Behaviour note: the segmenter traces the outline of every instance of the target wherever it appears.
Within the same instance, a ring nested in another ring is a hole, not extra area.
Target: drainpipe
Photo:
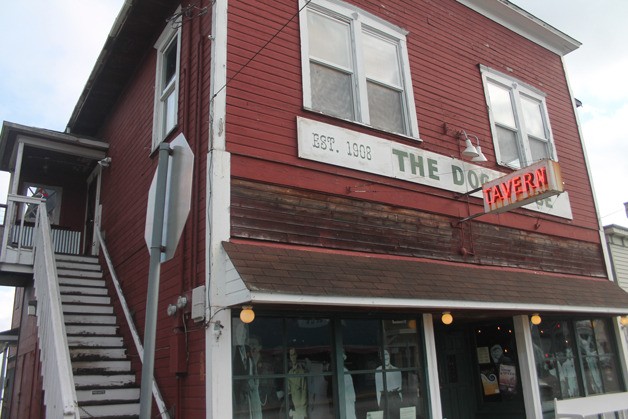
[[[215,0],[213,4],[212,17],[212,40],[210,70],[209,117],[210,121],[208,154],[207,158],[206,223],[206,280],[207,304],[205,309],[206,329],[206,417],[213,419],[232,417],[231,364],[231,349],[230,310],[224,308],[222,292],[226,269],[226,256],[221,243],[230,238],[230,155],[226,150],[225,124],[226,112],[226,87],[228,0]]]

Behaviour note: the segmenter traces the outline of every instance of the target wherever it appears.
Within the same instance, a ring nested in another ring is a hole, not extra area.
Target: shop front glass
[[[623,391],[616,349],[610,319],[590,319],[582,320],[560,319],[544,320],[539,326],[532,326],[532,335],[543,410],[550,418],[553,413],[553,399],[565,399]]]
[[[337,418],[396,419],[427,418],[427,399],[423,363],[423,352],[415,319],[285,318],[258,315],[253,323],[246,325],[236,318],[232,320],[233,333],[233,388],[234,418],[310,419]]]

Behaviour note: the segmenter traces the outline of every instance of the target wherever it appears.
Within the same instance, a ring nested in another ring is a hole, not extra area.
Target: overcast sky
[[[122,4],[123,0],[20,0],[6,2],[2,5],[3,23],[0,27],[0,120],[63,131],[114,20]],[[628,84],[625,76],[628,65],[628,31],[625,21],[628,16],[628,1],[612,0],[518,0],[513,2],[584,44],[565,58],[574,96],[583,102],[579,114],[582,125],[603,225],[616,224],[628,227],[628,220],[622,203],[628,200],[628,129],[622,125],[628,121]],[[0,311],[0,331],[9,328],[13,289],[0,287],[0,307],[8,308]],[[0,178],[0,201],[5,199],[6,191],[1,188],[4,183]],[[566,185],[568,189],[578,185]]]

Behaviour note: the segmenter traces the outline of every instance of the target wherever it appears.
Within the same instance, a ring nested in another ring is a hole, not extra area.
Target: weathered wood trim
[[[545,235],[486,223],[475,220],[452,227],[453,218],[411,209],[362,200],[279,186],[233,179],[231,195],[231,237],[384,254],[431,258],[440,260],[461,261],[485,265],[523,268],[550,272],[605,277],[604,263],[599,244]]]

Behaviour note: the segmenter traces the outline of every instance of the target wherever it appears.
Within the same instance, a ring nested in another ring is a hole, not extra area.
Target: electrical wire
[[[266,47],[293,21],[312,0],[307,0],[305,3],[295,14],[291,16],[281,28],[261,47],[255,53],[244,65],[237,70],[235,74],[226,81],[224,85],[217,90],[212,97],[210,101],[211,102],[215,99],[218,94],[227,87],[229,83],[235,79]]]

